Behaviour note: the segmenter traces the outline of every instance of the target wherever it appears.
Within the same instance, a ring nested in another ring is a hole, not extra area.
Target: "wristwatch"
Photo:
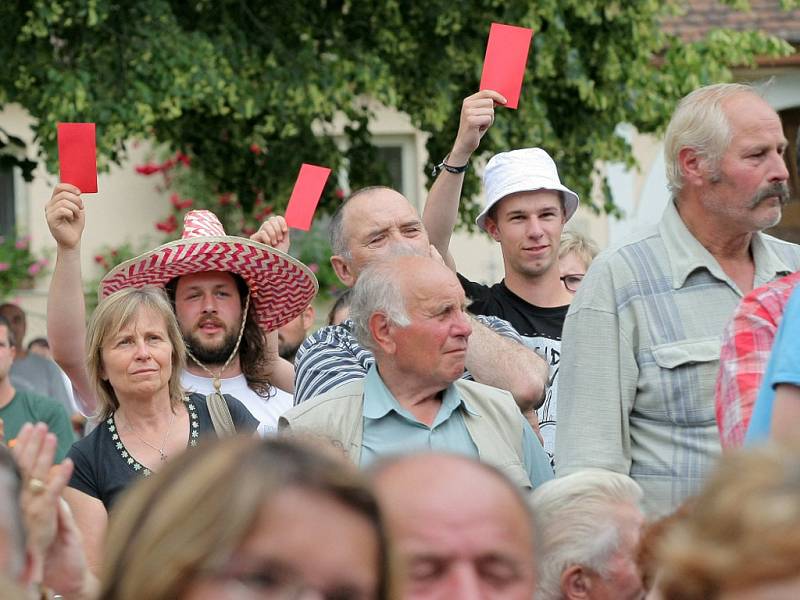
[[[469,162],[468,162],[462,166],[454,166],[450,165],[446,162],[449,157],[449,153],[438,165],[434,165],[432,169],[432,177],[436,178],[441,171],[446,171],[450,173],[456,174],[460,174],[465,172],[469,166]]]

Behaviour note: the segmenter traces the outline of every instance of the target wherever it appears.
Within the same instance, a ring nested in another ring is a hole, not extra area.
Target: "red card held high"
[[[60,178],[62,182],[69,183],[79,188],[82,193],[94,193],[98,192],[97,177],[95,123],[58,123],[57,127],[60,170]]]
[[[499,92],[507,99],[506,108],[517,109],[531,40],[533,33],[532,29],[496,23],[492,23],[490,30],[480,85],[480,90],[490,89]]]
[[[328,168],[304,163],[302,165],[287,207],[285,218],[288,226],[306,231],[310,229],[314,213],[331,170]]]

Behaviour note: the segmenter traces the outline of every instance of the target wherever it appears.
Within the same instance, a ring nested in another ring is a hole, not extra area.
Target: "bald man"
[[[536,587],[535,541],[531,515],[523,497],[513,484],[494,468],[462,456],[431,453],[412,455],[378,464],[372,473],[377,494],[405,568],[405,599],[410,600],[457,599],[462,600],[481,599],[532,600]]]

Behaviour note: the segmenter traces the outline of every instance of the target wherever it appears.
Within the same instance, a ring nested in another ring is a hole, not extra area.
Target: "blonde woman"
[[[343,459],[320,453],[289,439],[258,440],[237,438],[181,456],[149,480],[139,483],[123,498],[111,520],[99,598],[103,600],[171,600],[303,598],[308,597],[344,600],[388,600],[396,598],[386,533],[377,502],[359,473]]]
[[[71,507],[83,536],[87,559],[92,570],[96,571],[100,561],[100,549],[105,532],[108,513],[119,493],[134,479],[146,477],[162,468],[166,462],[189,447],[197,445],[199,437],[215,434],[205,398],[198,394],[185,395],[180,383],[180,374],[185,358],[185,349],[172,309],[162,289],[150,287],[124,289],[109,296],[98,305],[89,324],[87,336],[88,370],[98,401],[99,424],[90,435],[73,445],[68,454],[76,467],[63,495]],[[225,397],[234,424],[238,432],[253,433],[258,423],[236,399]]]

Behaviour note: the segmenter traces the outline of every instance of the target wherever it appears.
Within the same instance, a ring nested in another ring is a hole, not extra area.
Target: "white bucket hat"
[[[578,195],[566,187],[560,181],[555,163],[545,150],[539,148],[526,148],[496,154],[490,159],[485,168],[483,177],[485,196],[485,204],[475,223],[486,232],[485,221],[486,215],[495,204],[508,195],[519,192],[545,190],[560,192],[564,199],[565,219],[569,220],[575,212],[579,203]]]

